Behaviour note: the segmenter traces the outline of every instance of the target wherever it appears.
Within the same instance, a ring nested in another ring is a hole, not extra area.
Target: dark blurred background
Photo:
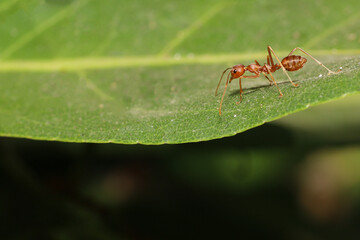
[[[1,188],[0,209],[1,239],[358,239],[360,232],[360,138],[357,132],[360,128],[352,126],[352,131],[345,132],[349,125],[329,119],[323,128],[315,125],[324,108],[330,118],[332,113],[328,108],[335,109],[334,113],[338,113],[336,102],[316,107],[275,122],[258,127],[232,137],[198,143],[154,146],[103,144],[80,144],[36,141],[12,138],[0,138],[0,184]],[[304,128],[308,115],[317,129]],[[298,124],[291,119],[301,120],[304,124]],[[354,102],[351,98],[342,102]]]

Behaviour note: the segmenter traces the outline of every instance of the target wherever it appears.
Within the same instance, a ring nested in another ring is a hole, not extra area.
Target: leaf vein
[[[6,49],[3,52],[0,57],[1,61],[8,58],[12,56],[11,55],[25,46],[31,41],[41,34],[42,33],[49,29],[58,23],[62,20],[72,15],[81,7],[89,1],[90,0],[83,0],[81,1],[76,1],[72,4],[60,11],[56,14],[31,30],[25,34],[12,44]]]
[[[77,75],[78,73],[80,79],[84,80],[86,82],[86,86],[102,99],[105,100],[110,101],[114,100],[114,98],[108,95],[99,88],[97,86],[93,81],[86,76],[85,72],[84,72],[80,71],[82,72],[77,72]]]
[[[8,10],[15,4],[20,0],[9,0],[11,1],[4,2],[0,4],[0,13],[2,12],[6,12]]]
[[[192,24],[190,25],[186,28],[178,32],[178,33],[174,39],[173,39],[160,51],[159,56],[166,56],[178,46],[188,38],[197,30],[201,28],[204,25],[211,19],[219,12],[226,7],[229,3],[230,2],[225,2],[225,5],[222,1],[221,3],[215,5],[207,11],[199,18]]]
[[[308,41],[308,42],[304,44],[304,48],[306,48],[308,49],[314,46],[318,43],[321,42],[332,34],[344,28],[344,26],[349,25],[352,23],[353,23],[360,19],[359,16],[360,12],[356,12],[356,13],[352,15],[348,18],[335,25],[332,26],[332,27],[324,29],[321,33],[317,35],[313,38]]]

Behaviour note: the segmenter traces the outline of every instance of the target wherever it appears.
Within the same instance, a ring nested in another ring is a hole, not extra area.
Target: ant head
[[[233,79],[238,78],[244,74],[245,70],[245,66],[242,64],[237,65],[233,66],[230,72],[231,74],[231,79]]]

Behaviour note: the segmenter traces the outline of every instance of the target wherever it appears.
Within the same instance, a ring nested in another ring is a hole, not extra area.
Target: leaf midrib
[[[255,53],[231,54],[208,54],[198,55],[180,58],[167,57],[151,56],[127,57],[102,57],[96,58],[90,57],[67,59],[41,60],[18,60],[4,61],[0,62],[0,72],[49,72],[58,71],[77,72],[83,70],[110,69],[119,68],[144,67],[170,66],[174,65],[191,64],[205,64],[230,63],[232,64],[241,63],[241,61],[253,61],[256,59],[262,62],[261,60],[266,58],[266,52],[253,52]],[[344,49],[342,50],[314,50],[310,51],[313,55],[320,56],[328,56],[332,55],[336,56],[347,55],[360,55],[360,49]],[[278,51],[278,56],[286,56],[289,52],[282,51]]]

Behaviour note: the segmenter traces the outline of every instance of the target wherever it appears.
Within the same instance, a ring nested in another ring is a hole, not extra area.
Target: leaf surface
[[[317,104],[360,92],[359,28],[355,27],[360,23],[359,13],[360,3],[353,1],[347,5],[334,1],[307,1],[300,3],[285,1],[272,2],[258,1],[250,4],[246,2],[191,1],[171,2],[161,0],[148,2],[109,0],[105,3],[93,0],[49,1],[32,0],[25,3],[14,0],[5,0],[0,5],[1,31],[0,52],[0,135],[26,138],[78,142],[100,142],[156,144],[194,142],[230,136]],[[308,62],[303,69],[289,74],[301,86],[295,89],[280,70],[274,74],[284,95],[280,100],[275,86],[270,86],[265,78],[243,80],[243,102],[237,106],[239,87],[236,80],[229,85],[222,107],[223,114],[219,117],[218,108],[224,84],[220,88],[220,94],[214,98],[214,93],[219,77],[225,68],[239,63],[250,64],[256,59],[261,63],[265,62],[268,44],[272,46],[279,57],[285,57],[295,46],[302,46],[332,70],[343,69],[341,74],[326,76],[327,71],[308,58]],[[295,10],[301,7],[306,13]]]

